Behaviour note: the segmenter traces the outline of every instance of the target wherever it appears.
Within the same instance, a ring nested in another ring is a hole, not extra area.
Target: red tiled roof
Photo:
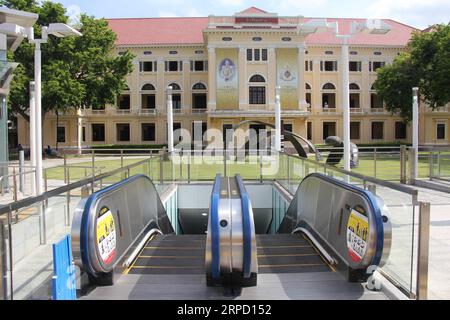
[[[141,18],[119,19],[109,19],[108,21],[111,28],[117,35],[116,45],[155,45],[200,44],[204,43],[203,34],[203,30],[208,27],[209,17],[177,17],[175,18]],[[392,30],[387,35],[378,35],[358,34],[351,38],[349,43],[356,45],[373,45],[404,46],[408,43],[412,33],[417,29],[389,19],[383,20],[391,26]],[[306,40],[307,44],[339,44],[341,40],[335,38],[332,32],[313,34],[308,36]],[[349,34],[351,21],[356,21],[363,22],[365,19],[327,18],[328,22],[333,22],[338,21],[339,25],[339,32],[342,34]],[[305,18],[306,22],[312,18]]]
[[[117,38],[116,45],[140,45],[171,44],[200,44],[204,42],[203,35],[203,30],[208,27],[208,17],[186,18],[178,18],[141,18],[119,19],[108,19],[110,28],[117,34]]]
[[[350,38],[349,44],[358,45],[365,45],[406,46],[411,37],[413,32],[418,30],[410,26],[388,19],[382,19],[392,28],[388,33],[383,35],[359,33]],[[306,38],[306,44],[340,44],[342,40],[336,38],[332,32],[326,32],[322,33],[318,33],[310,35]],[[351,21],[364,22],[365,19],[330,18],[329,18],[327,18],[328,23],[332,23],[338,21],[340,34],[350,34]],[[308,21],[312,18],[307,18],[304,20]]]
[[[256,14],[267,13],[267,12],[261,9],[257,8],[253,6],[251,7],[250,7],[243,11],[239,12],[241,14]]]

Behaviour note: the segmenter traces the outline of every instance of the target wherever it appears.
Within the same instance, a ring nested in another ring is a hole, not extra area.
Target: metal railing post
[[[160,184],[163,184],[164,182],[163,174],[164,174],[163,164],[164,156],[162,156],[164,155],[160,156]]]
[[[14,201],[18,201],[17,183],[17,179],[15,167],[13,167],[13,197]]]
[[[437,156],[438,173],[438,178],[441,178],[442,177],[441,166],[441,153],[442,152],[438,151]]]
[[[122,148],[120,151],[120,155],[121,159],[120,157],[121,164],[121,168],[123,168],[124,164],[124,153]]]
[[[91,161],[92,169],[91,167],[92,179],[92,193],[95,193],[95,151],[93,148],[91,151]]]
[[[66,209],[65,224],[66,226],[70,226],[70,198],[71,200],[70,190],[67,191],[66,200]],[[70,174],[68,171],[67,179],[67,183],[69,186],[70,182]]]
[[[9,280],[10,300],[13,300],[14,296],[14,292],[13,265],[13,254],[12,233],[12,210],[10,206],[8,214],[8,245],[9,265],[9,269],[10,275]]]
[[[429,181],[430,179],[431,181],[434,176],[434,172],[433,168],[434,164],[434,160],[433,157],[434,159],[433,153],[434,152],[430,151],[429,158]]]
[[[374,148],[374,157],[373,155],[374,161],[374,176],[376,179],[377,175],[377,148]]]
[[[187,164],[188,168],[187,166],[188,176],[188,182],[190,185],[191,181],[191,153],[189,150],[188,159],[188,166]]]
[[[409,153],[409,157],[410,175],[410,182],[408,183],[413,184],[414,182],[414,180],[418,178],[416,175],[415,169],[416,165],[416,150],[413,148],[411,148]]]
[[[406,184],[407,181],[406,176],[406,146],[404,145],[403,144],[400,148],[400,183],[405,184]]]
[[[430,210],[431,208],[430,203],[425,203],[421,202],[420,206],[419,225],[418,246],[417,275],[417,285],[416,289],[417,293],[417,300],[426,300],[428,296],[428,274],[429,248],[430,226]]]
[[[43,245],[47,244],[46,233],[46,207],[45,205],[46,201],[44,201],[38,206],[39,214],[39,218],[40,238],[40,244]]]
[[[224,164],[224,177],[227,177],[227,155],[226,150],[225,148],[223,152]]]
[[[7,269],[6,262],[7,264],[6,253],[6,247],[5,243],[6,243],[5,239],[4,224],[3,220],[0,220],[0,291],[0,301],[2,300],[6,300],[8,294],[7,283],[8,283],[7,278]]]
[[[260,163],[259,167],[260,169],[260,182],[262,185],[263,181],[263,158],[261,153],[259,157]]]
[[[24,174],[25,169],[24,167],[25,163],[25,159],[24,152],[22,149],[20,152],[19,150],[19,171],[20,175],[19,180],[19,189],[21,193],[24,193],[25,175]]]
[[[48,190],[48,180],[47,173],[47,169],[45,169],[43,170],[44,178],[44,182],[45,192],[49,191]]]

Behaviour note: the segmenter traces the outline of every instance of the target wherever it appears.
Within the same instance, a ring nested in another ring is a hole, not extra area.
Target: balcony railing
[[[388,111],[384,108],[369,108],[368,111],[369,113],[374,114],[386,114],[387,112]]]
[[[450,106],[445,106],[443,107],[439,107],[431,111],[434,112],[450,112]]]
[[[141,115],[156,116],[157,114],[157,110],[152,108],[141,108],[143,109],[139,109],[139,115]]]
[[[364,114],[364,109],[362,108],[350,108],[350,113],[353,114]]]
[[[205,108],[192,108],[191,111],[192,114],[202,114],[206,113],[207,109]]]
[[[336,114],[337,112],[337,108],[322,108],[321,111],[321,113],[326,114]]]
[[[98,110],[88,109],[87,111],[86,109],[87,114],[92,115],[105,115],[106,113],[106,109],[102,109]]]
[[[128,115],[132,113],[132,110],[130,109],[116,109],[115,112],[116,110],[116,114],[123,115]]]

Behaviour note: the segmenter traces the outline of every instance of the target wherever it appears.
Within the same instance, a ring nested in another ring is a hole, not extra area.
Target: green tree
[[[404,119],[406,123],[412,120],[412,87],[419,87],[420,90],[421,100],[434,109],[450,102],[450,76],[450,24],[446,25],[437,25],[429,32],[415,32],[412,37],[408,45],[408,52],[403,54],[396,58],[392,64],[378,70],[378,78],[375,83],[375,88],[378,92],[379,96],[385,101],[387,109],[393,113],[399,113]]]
[[[84,35],[80,37],[58,38],[50,36],[47,43],[42,45],[42,118],[44,119],[46,113],[52,111],[63,111],[73,108],[91,107],[95,109],[114,103],[125,86],[125,77],[133,70],[132,62],[133,56],[128,52],[120,56],[111,55],[116,39],[116,34],[109,28],[106,19],[98,19],[85,15],[81,15],[79,23],[76,27]],[[21,45],[14,54],[9,53],[12,60],[20,63],[11,86],[11,91],[9,99],[9,106],[12,113],[21,115],[28,120],[29,98],[29,84],[34,78],[34,46],[25,39]],[[10,8],[39,13],[39,18],[35,28],[35,37],[40,39],[42,26],[58,22],[67,23],[66,9],[60,4],[46,1],[39,4],[34,0],[5,0],[0,3]]]

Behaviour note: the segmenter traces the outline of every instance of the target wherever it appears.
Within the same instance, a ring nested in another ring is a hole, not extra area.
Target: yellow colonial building
[[[119,55],[128,50],[135,55],[134,70],[127,78],[128,89],[117,99],[117,104],[101,110],[86,109],[77,113],[61,115],[47,115],[44,127],[44,145],[76,147],[79,138],[84,146],[107,144],[167,144],[167,86],[173,87],[174,129],[183,128],[191,132],[195,124],[201,124],[203,131],[213,128],[223,131],[243,121],[252,120],[274,123],[276,87],[281,86],[282,117],[285,128],[307,138],[316,144],[321,144],[327,136],[343,135],[342,116],[342,64],[341,41],[331,31],[309,34],[302,33],[300,27],[311,19],[299,16],[284,17],[252,7],[232,16],[220,17],[117,19],[109,19],[109,26],[118,35],[115,54]],[[415,28],[390,20],[382,20],[392,28],[388,35],[359,33],[350,38],[350,81],[351,137],[355,143],[373,144],[378,143],[407,142],[411,141],[411,131],[400,118],[387,112],[373,87],[377,69],[392,62],[398,54],[404,50]],[[420,144],[449,144],[450,105],[433,112],[422,105],[420,111]],[[351,22],[363,22],[363,19],[328,19],[327,23],[337,23],[341,34],[349,34]],[[19,144],[28,145],[28,123],[19,118]],[[249,125],[258,130],[263,128],[257,125]]]

